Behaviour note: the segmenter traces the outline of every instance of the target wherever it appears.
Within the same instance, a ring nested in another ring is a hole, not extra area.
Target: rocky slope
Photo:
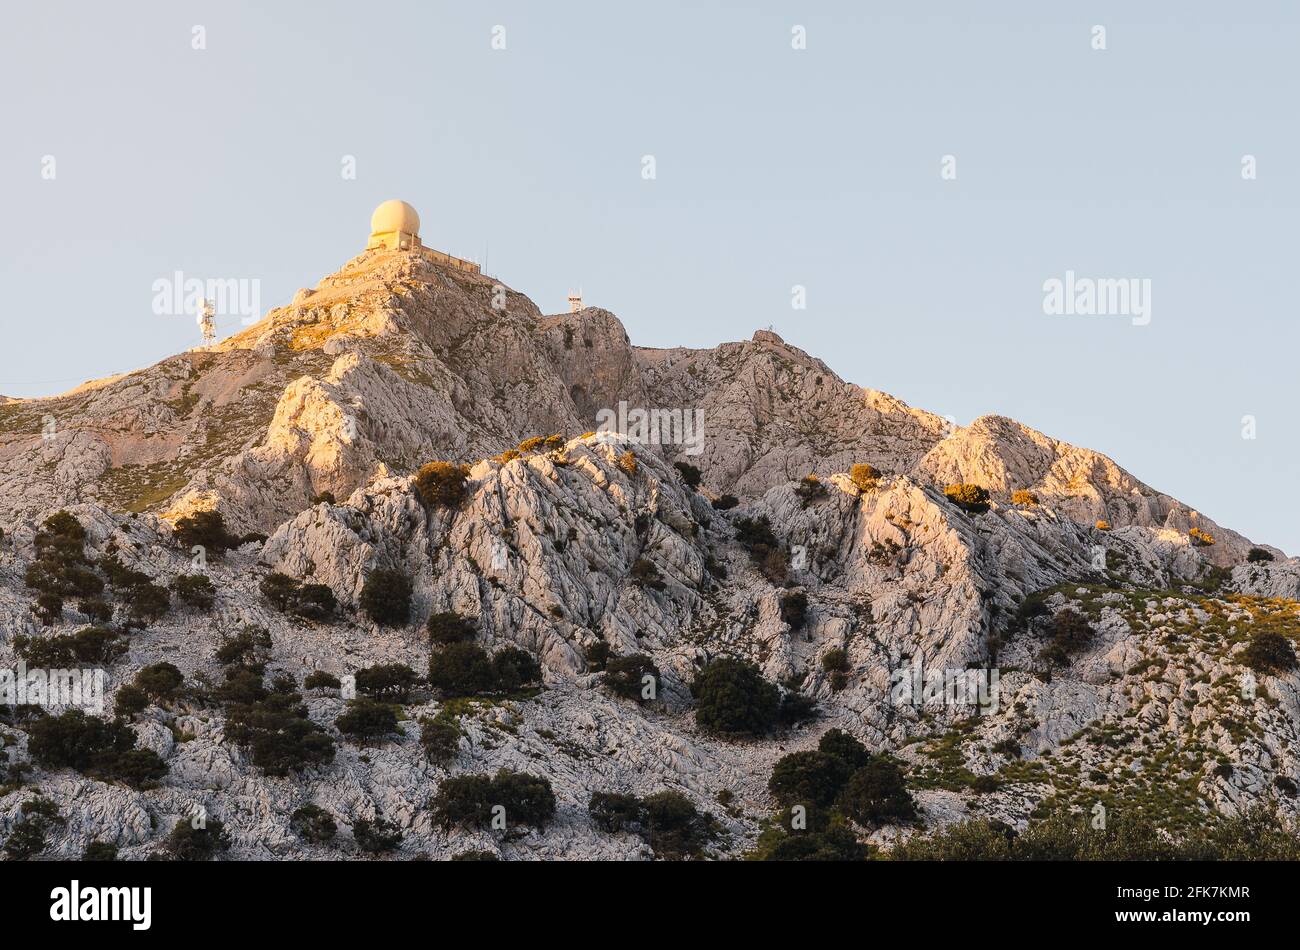
[[[151,705],[133,718],[138,741],[167,761],[167,776],[144,790],[38,766],[0,798],[0,833],[11,834],[35,788],[56,804],[67,823],[50,831],[49,852],[75,857],[90,840],[114,841],[128,858],[153,854],[174,822],[200,807],[226,824],[237,856],[306,857],[356,853],[345,826],[382,814],[404,830],[398,854],[442,857],[481,848],[512,858],[647,857],[641,838],[596,830],[585,810],[592,791],[683,791],[724,830],[710,853],[729,856],[749,849],[775,807],[766,789],[773,762],[836,726],[908,763],[910,785],[930,826],[978,813],[1020,824],[1055,803],[1083,809],[1096,801],[1156,817],[1170,828],[1258,803],[1296,819],[1298,680],[1295,671],[1260,676],[1258,696],[1242,697],[1242,652],[1255,629],[1299,635],[1300,562],[1264,545],[1273,560],[1246,561],[1251,542],[1140,482],[1101,454],[1067,445],[999,416],[962,427],[838,379],[825,365],[767,332],[708,351],[636,349],[613,314],[593,308],[552,317],[490,278],[444,268],[412,254],[370,251],[231,340],[53,398],[0,405],[0,668],[24,655],[14,637],[52,638],[91,623],[70,600],[60,621],[41,622],[25,579],[41,519],[64,507],[85,527],[92,564],[110,553],[162,585],[195,569],[170,527],[183,514],[215,507],[235,531],[266,534],[206,563],[216,597],[210,612],[181,605],[130,634],[128,651],[108,666],[113,690],[151,663],[173,662],[191,683],[221,681],[217,649],[235,630],[263,626],[271,635],[268,675],[347,674],[382,662],[428,667],[427,617],[448,610],[476,620],[484,647],[520,646],[542,662],[546,686],[539,694],[451,703],[424,689],[402,704],[403,735],[367,747],[340,740],[334,762],[282,777],[267,776],[228,735],[223,710],[192,699]],[[698,668],[719,655],[752,659],[768,679],[817,702],[820,718],[756,742],[723,742],[696,727],[689,684]],[[548,776],[559,803],[547,830],[506,834],[440,828],[426,806],[446,777],[507,767]],[[891,683],[917,664],[929,670],[998,669],[997,708],[896,700]],[[594,433],[601,409],[698,410],[705,429],[700,451]],[[616,655],[649,654],[663,674],[657,699],[643,705],[611,696],[586,656],[601,641]],[[340,609],[330,622],[292,621],[258,590],[272,570],[331,589]],[[358,605],[365,579],[378,568],[400,570],[414,581],[408,624],[378,627]],[[470,464],[467,499],[453,507],[423,504],[411,474],[431,458]],[[1053,615],[1069,608],[1089,618],[1096,637],[1059,664],[1042,659]],[[463,732],[454,764],[432,765],[417,742],[419,719],[450,714]],[[308,845],[289,829],[289,814],[306,801],[327,809],[345,830],[332,845]],[[345,703],[335,690],[306,691],[307,715],[331,734]],[[952,482],[978,483],[992,494],[987,513],[964,511],[942,492]],[[756,560],[743,527],[766,516],[776,554]],[[0,724],[10,766],[27,762],[27,728]],[[876,484],[857,484],[845,473],[863,461],[884,473]],[[702,470],[698,491],[685,484],[674,460]],[[562,439],[502,455],[525,439],[555,433]],[[782,606],[795,594],[807,598],[801,621]],[[878,842],[914,828],[861,829]],[[723,512],[709,503],[725,491],[742,503]],[[840,650],[848,663],[838,677],[826,659]],[[1195,545],[1190,528],[1213,535],[1214,545]],[[1031,490],[1037,503],[1012,503],[1015,490]]]

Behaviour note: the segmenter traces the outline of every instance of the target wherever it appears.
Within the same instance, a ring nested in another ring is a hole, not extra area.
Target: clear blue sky
[[[1300,17],[1295,3],[790,2],[520,3],[52,3],[12,6],[0,39],[0,279],[3,283],[0,394],[54,394],[83,379],[145,365],[197,342],[192,319],[152,313],[153,281],[171,274],[260,279],[263,309],[281,304],[362,249],[372,206],[398,196],[419,208],[426,243],[478,259],[549,312],[562,310],[570,286],[622,317],[635,344],[710,346],[770,325],[847,378],[964,422],[993,411],[1110,455],[1136,475],[1254,538],[1300,553],[1296,258],[1300,173]],[[1152,321],[1044,315],[1042,283],[1065,273],[1152,280]],[[956,155],[958,180],[940,180],[940,159]],[[790,309],[793,284],[807,287],[808,310]],[[1258,180],[1241,179],[1242,155],[1257,156]],[[807,27],[807,50],[790,49],[793,25]],[[1257,417],[1257,439],[1241,439],[1241,416]],[[1105,25],[1107,50],[1091,49],[1093,25]],[[644,154],[656,156],[657,179],[642,180]],[[192,26],[206,28],[206,50],[192,50]],[[491,49],[493,26],[505,26],[506,50]],[[340,175],[344,155],[356,156],[356,180]],[[44,155],[55,156],[56,179],[41,180]]]

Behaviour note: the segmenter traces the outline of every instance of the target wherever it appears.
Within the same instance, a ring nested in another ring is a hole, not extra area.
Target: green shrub
[[[400,570],[379,568],[372,571],[366,579],[359,600],[359,605],[370,619],[381,626],[404,626],[409,620],[413,586],[410,577]]]
[[[422,721],[420,743],[430,762],[440,766],[446,766],[455,760],[459,753],[459,743],[462,733],[457,723],[440,718]]]
[[[710,662],[697,673],[691,689],[697,701],[696,720],[698,726],[708,732],[734,736],[758,736],[770,731],[777,719],[780,702],[780,693],[777,687],[763,678],[757,667],[740,659],[722,658]]]
[[[850,773],[866,765],[873,757],[861,742],[838,728],[831,728],[820,738],[818,751],[839,759],[847,766]]]
[[[457,509],[467,496],[468,490],[469,466],[442,461],[435,461],[420,467],[415,479],[415,489],[424,504],[430,507],[438,506]]]
[[[13,637],[13,645],[31,666],[50,668],[65,668],[81,664],[109,665],[128,651],[128,639],[120,632],[108,627],[88,627],[75,633],[42,637],[18,634]]]
[[[688,798],[678,791],[668,790],[648,796],[642,800],[644,815],[641,834],[656,855],[666,860],[676,860],[699,856],[703,850],[717,835],[716,821],[709,814],[700,812]]]
[[[716,510],[729,510],[739,506],[739,501],[734,495],[724,494],[711,502],[711,506]]]
[[[873,491],[877,488],[881,475],[880,471],[870,464],[864,463],[853,464],[850,470],[850,479],[859,490],[863,492]]]
[[[290,817],[290,828],[294,833],[307,842],[321,844],[325,843],[333,839],[337,831],[337,824],[333,816],[326,810],[312,803],[308,803],[297,808]]]
[[[292,692],[268,692],[252,688],[253,683],[247,683],[245,688],[238,691],[243,701],[231,703],[226,710],[225,736],[232,742],[244,748],[249,752],[252,763],[267,775],[279,777],[314,766],[323,766],[333,761],[336,751],[333,738],[309,718],[299,695]],[[249,671],[232,671],[237,679],[246,679],[256,675]]]
[[[266,576],[259,586],[264,596],[281,611],[295,618],[311,622],[328,622],[336,612],[337,602],[332,589],[326,585],[314,583],[304,583],[276,571]]]
[[[491,778],[480,775],[457,776],[444,780],[431,802],[434,819],[445,829],[454,826],[488,826],[499,816],[508,826],[529,825],[542,829],[555,813],[555,798],[548,779],[502,769]],[[500,806],[504,812],[494,813],[494,806]]]
[[[161,619],[170,609],[171,604],[170,593],[166,587],[150,583],[143,583],[129,589],[124,597],[129,619],[137,624],[149,624]]]
[[[376,665],[358,670],[355,675],[355,683],[357,690],[370,696],[400,702],[404,702],[418,681],[415,671],[405,664],[393,663]]]
[[[648,655],[641,654],[634,654],[622,657],[615,657],[608,660],[605,667],[604,686],[617,696],[642,702],[657,697],[660,671]],[[651,681],[647,681],[645,677],[652,677]]]
[[[816,700],[796,690],[790,689],[782,694],[778,711],[778,722],[783,726],[788,728],[816,718],[819,714]]]
[[[18,820],[11,830],[3,851],[10,860],[26,860],[40,854],[46,847],[48,834],[55,825],[63,825],[67,822],[60,814],[54,803],[45,798],[35,797],[24,802],[20,807]]]
[[[172,587],[180,601],[186,605],[201,610],[207,610],[212,608],[215,602],[215,588],[210,578],[206,575],[180,575],[173,579]]]
[[[144,691],[131,684],[124,684],[116,693],[114,701],[114,712],[117,717],[129,720],[135,715],[147,708],[149,704],[149,698]]]
[[[852,774],[836,802],[836,810],[863,826],[884,822],[910,820],[916,813],[915,803],[907,789],[902,771],[892,759],[875,757]]]
[[[166,661],[144,667],[134,676],[133,685],[151,699],[160,702],[168,702],[175,699],[184,684],[184,676],[176,666]]]
[[[1070,657],[1085,649],[1094,639],[1095,631],[1084,616],[1069,607],[1057,612],[1052,621],[1050,638],[1043,652],[1044,658],[1051,662],[1066,663]]]
[[[513,692],[523,688],[537,685],[541,681],[542,673],[541,668],[535,658],[525,651],[516,647],[506,646],[491,657],[493,676],[493,690],[500,692]]]
[[[1297,659],[1293,645],[1289,639],[1276,631],[1252,631],[1251,637],[1240,656],[1240,662],[1258,673],[1276,675],[1295,669],[1297,665]]]
[[[606,670],[612,651],[608,642],[602,639],[589,644],[584,650],[584,655],[589,672],[600,672]]]
[[[968,483],[947,485],[944,489],[944,493],[948,500],[966,512],[977,514],[987,512],[990,508],[990,496],[988,491],[982,487]]]
[[[350,700],[346,710],[336,718],[335,724],[341,733],[359,742],[369,742],[397,733],[398,723],[396,712],[390,705],[363,698]]]
[[[236,634],[226,636],[215,652],[215,657],[220,664],[227,666],[235,665],[260,672],[268,660],[272,644],[271,635],[265,627],[246,625]]]
[[[645,821],[645,811],[641,799],[633,795],[617,793],[594,792],[589,800],[588,812],[595,826],[602,831],[612,834],[626,831],[639,833]]]
[[[463,852],[459,852],[450,859],[452,861],[501,861],[500,857],[493,852],[482,850],[468,850]]]
[[[339,678],[325,671],[317,670],[308,674],[304,681],[303,688],[307,690],[326,689],[338,689],[342,687]]]
[[[778,760],[769,779],[768,787],[776,801],[784,807],[803,806],[811,819],[825,816],[846,785],[853,771],[843,759],[825,752],[809,750],[791,753]]]
[[[443,645],[473,640],[477,634],[477,624],[471,619],[454,612],[441,612],[432,614],[427,621],[427,628],[431,642],[437,645]]]
[[[174,826],[167,840],[166,850],[175,860],[186,861],[205,861],[229,849],[231,842],[230,836],[225,831],[223,823],[216,819],[206,819],[203,827],[196,827],[192,819],[182,818]]]
[[[115,844],[98,840],[89,842],[83,852],[81,860],[85,862],[111,862],[117,860],[118,848]]]
[[[1272,553],[1260,547],[1251,547],[1247,556],[1247,561],[1250,563],[1270,562],[1274,560]]]
[[[206,554],[214,559],[220,559],[226,550],[235,547],[240,543],[239,539],[228,532],[225,526],[223,517],[220,512],[213,510],[196,512],[178,519],[173,528],[174,537],[183,549],[189,550],[197,546],[203,548]]]
[[[449,697],[467,696],[491,692],[495,686],[495,676],[491,660],[485,651],[475,643],[452,643],[433,652],[430,658],[429,684]]]
[[[403,834],[395,823],[378,815],[374,820],[360,819],[353,823],[352,828],[354,839],[362,852],[371,855],[377,855],[389,852],[397,848],[403,839]]]
[[[758,855],[764,861],[817,861],[840,862],[866,860],[870,849],[858,841],[853,832],[843,826],[832,826],[822,830],[807,830],[787,833],[777,838]]]
[[[99,598],[91,598],[78,602],[78,610],[95,624],[106,624],[111,621],[113,613],[112,605]]]

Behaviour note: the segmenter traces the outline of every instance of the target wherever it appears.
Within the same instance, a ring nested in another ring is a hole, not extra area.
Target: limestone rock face
[[[1135,809],[1152,800],[1228,815],[1262,804],[1297,819],[1287,782],[1300,782],[1300,677],[1292,670],[1248,675],[1242,657],[1255,630],[1300,630],[1300,561],[1245,562],[1250,542],[1140,482],[1105,457],[996,416],[962,427],[841,379],[769,330],[710,350],[633,348],[615,315],[595,307],[551,317],[489,277],[441,267],[414,254],[368,251],[235,338],[54,398],[0,404],[0,668],[22,659],[15,636],[70,634],[91,624],[74,596],[52,623],[37,618],[25,580],[40,520],[64,507],[87,529],[87,556],[102,567],[108,554],[166,587],[179,575],[207,572],[216,593],[210,612],[181,603],[128,636],[126,653],[110,662],[107,704],[146,665],[171,662],[185,675],[186,696],[134,715],[132,733],[168,767],[155,787],[137,790],[34,764],[22,787],[0,796],[0,838],[12,830],[28,792],[39,787],[68,820],[51,831],[48,853],[75,858],[90,840],[113,841],[129,859],[157,852],[173,824],[200,809],[226,824],[236,856],[292,859],[358,854],[348,826],[382,814],[403,830],[397,857],[489,850],[511,859],[652,857],[641,838],[599,832],[585,810],[592,791],[681,791],[720,824],[715,856],[743,854],[775,808],[766,786],[774,762],[836,726],[907,763],[914,796],[931,827],[979,814],[1021,825],[1047,799],[1082,808],[1103,790]],[[377,664],[404,663],[423,676],[431,655],[426,619],[449,610],[472,620],[484,649],[522,648],[541,663],[545,686],[538,694],[451,701],[421,686],[402,705],[402,733],[359,747],[334,729],[347,703],[336,689],[305,691],[306,714],[339,742],[333,763],[268,777],[228,735],[224,709],[210,695],[224,674],[215,652],[228,637],[251,625],[271,634],[266,676],[347,675]],[[691,684],[700,666],[724,655],[748,659],[784,691],[816,702],[819,718],[750,742],[723,741],[695,725]],[[427,801],[448,776],[506,768],[547,776],[558,800],[556,819],[544,830],[508,835],[435,826]],[[615,655],[646,654],[662,673],[651,701],[614,698],[587,657],[601,642]],[[594,429],[618,408],[698,413],[704,437],[696,444]],[[294,620],[260,591],[270,572],[330,588],[339,610],[329,622]],[[179,516],[213,507],[243,542],[199,565],[171,530]],[[366,579],[379,568],[405,573],[413,590],[407,622],[378,627],[359,606]],[[427,505],[413,486],[418,466],[436,458],[470,465],[463,502]],[[420,721],[449,716],[462,730],[454,762],[435,766],[419,746]],[[340,822],[333,844],[307,844],[289,827],[293,810],[312,801]],[[0,719],[0,767],[31,763],[26,724]],[[952,482],[975,482],[992,493],[988,512],[965,512],[943,495]],[[996,677],[980,699],[958,698],[942,682],[972,671]],[[1090,637],[1053,653],[1056,634],[1073,613],[1087,620]],[[847,473],[859,461],[881,470],[877,483],[857,485]],[[862,829],[879,846],[915,829]],[[126,618],[120,591],[108,590],[117,626]],[[700,489],[689,487],[678,461],[700,469]],[[1214,535],[1215,545],[1193,546],[1192,526]],[[1031,506],[1010,501],[1021,487],[1038,496]],[[741,500],[729,511],[711,505],[723,493]]]

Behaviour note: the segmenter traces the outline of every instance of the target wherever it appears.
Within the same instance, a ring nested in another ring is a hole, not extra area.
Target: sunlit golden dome
[[[371,225],[372,236],[389,233],[410,234],[418,237],[420,228],[420,217],[412,206],[402,200],[392,199],[380,204],[372,214]]]

